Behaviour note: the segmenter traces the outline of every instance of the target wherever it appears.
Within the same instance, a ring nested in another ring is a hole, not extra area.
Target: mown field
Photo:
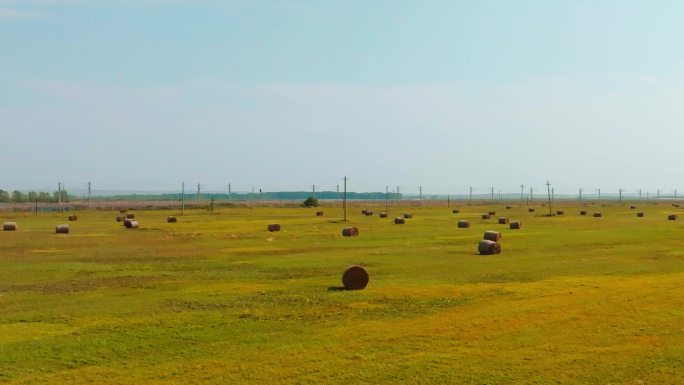
[[[588,206],[589,216],[579,216],[580,205],[560,204],[565,216],[543,217],[545,208],[538,206],[536,214],[516,205],[461,206],[459,215],[444,207],[389,207],[390,218],[374,216],[361,216],[361,207],[351,207],[348,224],[342,223],[340,208],[324,207],[325,216],[315,217],[313,208],[226,208],[216,212],[190,211],[175,224],[165,223],[170,211],[135,211],[141,227],[130,231],[114,220],[118,212],[79,212],[69,235],[54,234],[54,225],[67,222],[65,214],[0,213],[0,221],[18,221],[18,232],[0,232],[0,383],[33,384],[59,383],[164,384],[208,383],[237,384],[403,383],[414,384],[673,384],[684,382],[684,218],[669,222],[666,215],[679,211],[667,204],[639,204],[635,211],[624,205]],[[351,264],[365,265],[371,277],[367,289],[360,291],[340,291],[342,271]],[[480,256],[475,249],[485,230],[501,230],[503,253],[495,256]],[[523,221],[522,230],[511,230],[495,221],[500,215]],[[359,238],[343,238],[340,231],[347,224],[359,227]],[[392,218],[407,211],[415,215],[404,225],[392,225]],[[265,227],[274,221],[282,225],[282,232],[269,233]],[[456,229],[458,219],[470,219],[471,229]],[[491,209],[498,213],[490,220],[481,220],[479,215]],[[604,218],[592,218],[592,211],[602,211]],[[646,212],[644,218],[636,218],[636,211]]]

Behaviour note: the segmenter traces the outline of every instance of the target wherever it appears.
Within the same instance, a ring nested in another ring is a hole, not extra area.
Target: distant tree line
[[[42,192],[32,191],[26,193],[16,190],[11,192],[0,189],[0,203],[23,203],[30,202],[51,203],[55,203],[60,201],[60,191],[55,191],[52,193],[41,191]],[[70,197],[67,191],[63,189],[61,202],[69,202]]]
[[[267,201],[288,200],[304,200],[312,196],[312,192],[308,191],[285,191],[281,192],[255,192],[253,197],[257,200]],[[119,195],[111,197],[118,200],[171,200],[176,201],[181,199],[181,193],[174,193],[172,194],[158,194],[154,195],[141,194]],[[226,193],[201,193],[202,199],[212,199],[224,201],[231,199],[234,201],[247,201],[251,200],[253,196],[251,192],[245,193],[232,193],[230,196]],[[347,199],[352,200],[380,200],[385,199],[385,192],[347,192]],[[337,192],[333,191],[316,192],[315,198],[321,200],[334,200],[338,198]],[[189,202],[196,198],[196,193],[189,192],[185,194],[185,199]],[[401,199],[401,195],[391,193],[387,196],[390,200],[395,199]],[[343,199],[343,193],[339,192],[339,199]]]

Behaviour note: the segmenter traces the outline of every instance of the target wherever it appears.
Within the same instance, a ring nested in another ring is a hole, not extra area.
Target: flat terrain
[[[383,206],[373,207],[375,216],[361,216],[361,207],[350,207],[349,224],[341,222],[341,208],[323,206],[325,216],[315,217],[313,208],[227,208],[214,212],[190,211],[176,223],[165,223],[170,211],[135,211],[141,228],[126,231],[111,211],[78,212],[78,222],[66,222],[67,214],[0,213],[0,221],[18,221],[18,232],[0,232],[0,383],[32,384],[59,383],[165,384],[169,383],[274,384],[367,383],[454,384],[672,384],[684,382],[684,218],[668,222],[667,214],[679,212],[669,204],[605,205],[590,205],[587,216],[579,216],[580,205],[558,204],[567,214],[547,218],[541,205],[534,214],[517,205],[457,206],[462,212],[454,215],[449,207],[390,207],[387,220],[377,217]],[[342,271],[351,264],[365,265],[371,277],[367,289],[360,291],[340,291]],[[503,254],[480,257],[475,250],[485,230],[501,230]],[[496,221],[500,215],[524,222],[521,230],[510,230]],[[340,231],[348,224],[359,227],[359,238],[343,238]],[[392,225],[393,217],[408,211],[415,215],[404,225]],[[54,234],[55,224],[70,223],[70,235]],[[265,228],[272,222],[281,224],[282,232],[270,233]],[[471,229],[457,229],[458,219],[470,219]],[[491,209],[498,213],[489,220],[481,220],[479,215]],[[602,211],[603,218],[592,218],[593,211]],[[636,218],[636,211],[645,211],[645,218]]]

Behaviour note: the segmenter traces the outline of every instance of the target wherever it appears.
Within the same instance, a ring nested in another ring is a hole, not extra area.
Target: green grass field
[[[0,382],[22,384],[97,383],[130,384],[206,383],[241,384],[399,383],[422,384],[675,384],[684,382],[684,222],[666,220],[667,214],[678,211],[668,205],[643,204],[631,211],[628,205],[588,206],[589,216],[579,216],[579,205],[559,204],[567,215],[545,218],[543,206],[529,214],[526,207],[461,206],[459,215],[445,207],[391,208],[389,219],[378,218],[379,206],[372,217],[361,216],[359,207],[351,207],[348,224],[342,223],[340,208],[324,207],[325,215],[317,218],[311,208],[237,208],[187,213],[174,224],[165,223],[169,211],[137,211],[140,229],[128,230],[114,220],[117,212],[79,212],[69,235],[54,234],[54,225],[67,222],[65,214],[0,213],[0,221],[18,221],[18,232],[0,232]],[[340,291],[342,271],[352,263],[365,266],[371,277],[367,289],[359,291]],[[477,255],[477,245],[485,230],[501,230],[503,253],[493,256]],[[520,231],[496,223],[499,215],[524,222]],[[349,224],[360,228],[359,238],[342,238],[341,229]],[[415,215],[404,225],[393,225],[391,219],[407,210]],[[270,233],[265,229],[270,222],[282,224],[282,232]],[[457,229],[457,219],[470,219],[471,229]],[[498,214],[483,222],[479,216],[491,208]],[[592,218],[592,211],[602,211],[604,218]],[[636,218],[636,211],[645,211],[646,218]]]

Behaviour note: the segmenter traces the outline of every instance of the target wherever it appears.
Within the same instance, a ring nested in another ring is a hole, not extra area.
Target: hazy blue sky
[[[471,184],[480,193],[492,185],[505,191],[518,191],[521,183],[541,188],[548,178],[559,191],[574,192],[576,188],[684,190],[684,178],[681,171],[684,136],[684,1],[342,1],[0,0],[0,149],[4,165],[0,170],[0,188],[52,188],[59,179],[68,187],[81,187],[90,180],[97,189],[174,189],[183,181],[217,191],[229,182],[240,191],[254,186],[268,190],[332,189],[347,174],[353,190],[384,190],[385,184],[413,193],[420,184],[431,193],[463,193]]]

